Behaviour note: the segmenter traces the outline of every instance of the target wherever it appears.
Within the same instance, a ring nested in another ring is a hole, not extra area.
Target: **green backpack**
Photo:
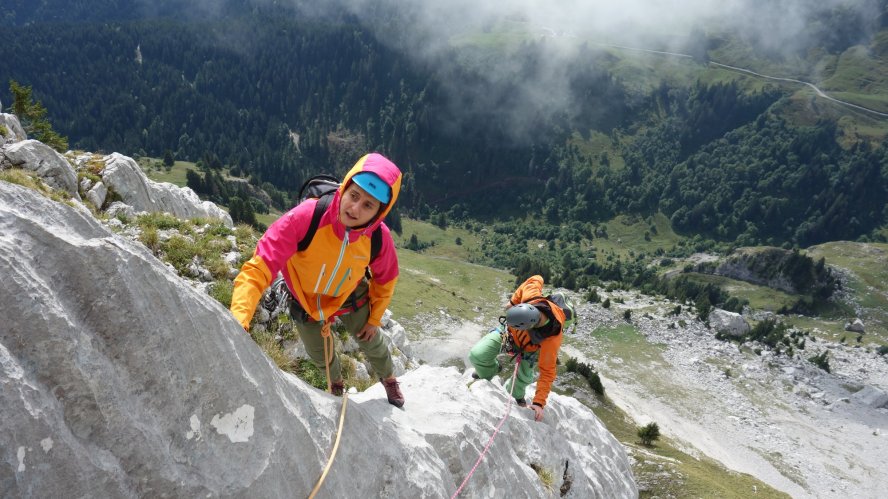
[[[565,314],[565,321],[563,327],[563,332],[568,332],[571,328],[575,331],[577,323],[577,318],[574,305],[568,297],[563,292],[557,292],[550,295],[546,298],[559,306]]]

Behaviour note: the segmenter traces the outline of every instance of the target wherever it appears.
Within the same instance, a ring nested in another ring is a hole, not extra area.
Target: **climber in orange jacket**
[[[490,380],[498,371],[497,355],[503,351],[512,352],[521,359],[513,388],[510,380],[505,387],[515,398],[519,406],[526,407],[524,396],[526,387],[533,382],[534,365],[539,364],[539,378],[531,407],[536,421],[543,420],[543,412],[551,386],[556,377],[557,356],[562,342],[562,333],[566,317],[563,309],[543,295],[544,279],[535,274],[522,283],[513,294],[507,307],[503,325],[484,336],[470,351],[469,358],[475,369],[473,377]]]
[[[339,358],[334,347],[328,366],[322,335],[323,326],[339,316],[366,356],[385,387],[389,403],[402,407],[405,400],[394,375],[391,355],[378,332],[383,314],[392,297],[398,275],[398,260],[390,231],[382,220],[391,210],[399,194],[402,176],[396,165],[377,152],[361,157],[346,175],[320,219],[310,243],[304,250],[299,250],[299,244],[309,231],[318,199],[307,199],[273,223],[260,239],[252,258],[244,264],[235,281],[230,310],[247,332],[259,299],[280,271],[293,298],[291,315],[312,362],[321,369],[329,368],[331,391],[340,396],[344,389]],[[382,231],[378,252],[371,260],[373,231]],[[369,278],[365,277],[366,267],[370,269]]]

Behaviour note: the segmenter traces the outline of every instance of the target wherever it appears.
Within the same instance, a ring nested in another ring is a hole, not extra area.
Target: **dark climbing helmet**
[[[506,312],[506,321],[509,326],[519,330],[527,330],[535,326],[539,320],[540,312],[535,306],[526,303],[522,303],[509,308]]]

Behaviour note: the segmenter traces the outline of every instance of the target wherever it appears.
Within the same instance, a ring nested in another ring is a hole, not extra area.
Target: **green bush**
[[[325,391],[327,388],[326,374],[309,361],[304,359],[296,359],[294,362],[294,368],[292,372],[301,379],[312,386]]]
[[[600,396],[604,395],[604,388],[601,382],[599,375],[590,364],[583,363],[572,357],[569,357],[565,364],[566,371],[576,373],[586,378],[593,392]]]
[[[604,388],[599,375],[597,372],[592,372],[587,378],[588,382],[594,393],[595,393],[599,396],[604,396]]]
[[[808,358],[808,361],[812,363],[821,369],[827,372],[831,372],[829,364],[828,355],[828,351],[824,351],[820,354]]]
[[[782,322],[770,318],[756,324],[745,336],[746,339],[760,342],[780,351],[782,345],[790,345],[788,334],[789,326]]]
[[[229,280],[225,279],[221,279],[214,282],[209,288],[209,295],[215,299],[227,308],[230,308],[233,290],[233,283]]]
[[[294,372],[294,360],[286,354],[281,346],[272,334],[265,332],[253,332],[252,336],[254,340],[258,345],[280,369],[290,372]]]
[[[417,238],[416,234],[412,234],[407,243],[405,247],[410,250],[419,252],[429,247],[433,246],[433,244],[428,242],[421,241]]]
[[[535,463],[531,463],[530,466],[537,474],[544,489],[548,491],[549,493],[553,493],[554,489],[554,476],[553,471],[549,469]]]
[[[653,442],[658,439],[660,435],[659,428],[656,422],[653,422],[646,425],[638,428],[637,434],[640,439],[642,444],[648,446],[652,445]]]
[[[603,308],[608,309],[610,308],[611,304],[611,302],[609,298],[606,298],[602,304]]]
[[[149,249],[150,249],[155,256],[160,252],[160,243],[157,229],[153,226],[148,226],[143,229],[139,236],[139,240]]]

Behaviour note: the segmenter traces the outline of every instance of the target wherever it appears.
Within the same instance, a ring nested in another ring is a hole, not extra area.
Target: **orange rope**
[[[343,393],[343,403],[339,421],[339,425],[333,449],[326,465],[318,481],[309,496],[309,499],[313,499],[320,489],[334,461],[339,445],[341,437],[346,410],[348,397],[348,393]],[[328,391],[332,394],[332,382],[330,378],[330,364],[332,360],[334,351],[334,341],[331,333],[330,324],[326,322],[322,325],[321,332],[323,340],[326,372]]]
[[[333,358],[334,348],[333,339],[331,334],[330,323],[324,322],[321,329],[321,333],[323,341],[324,349],[325,366],[327,383],[329,393],[332,393],[332,382],[330,378],[330,364]]]
[[[348,397],[348,393],[343,393],[343,402],[336,439],[334,445],[331,455],[317,483],[309,496],[309,499],[314,499],[325,479],[334,461],[338,448],[342,432]]]

